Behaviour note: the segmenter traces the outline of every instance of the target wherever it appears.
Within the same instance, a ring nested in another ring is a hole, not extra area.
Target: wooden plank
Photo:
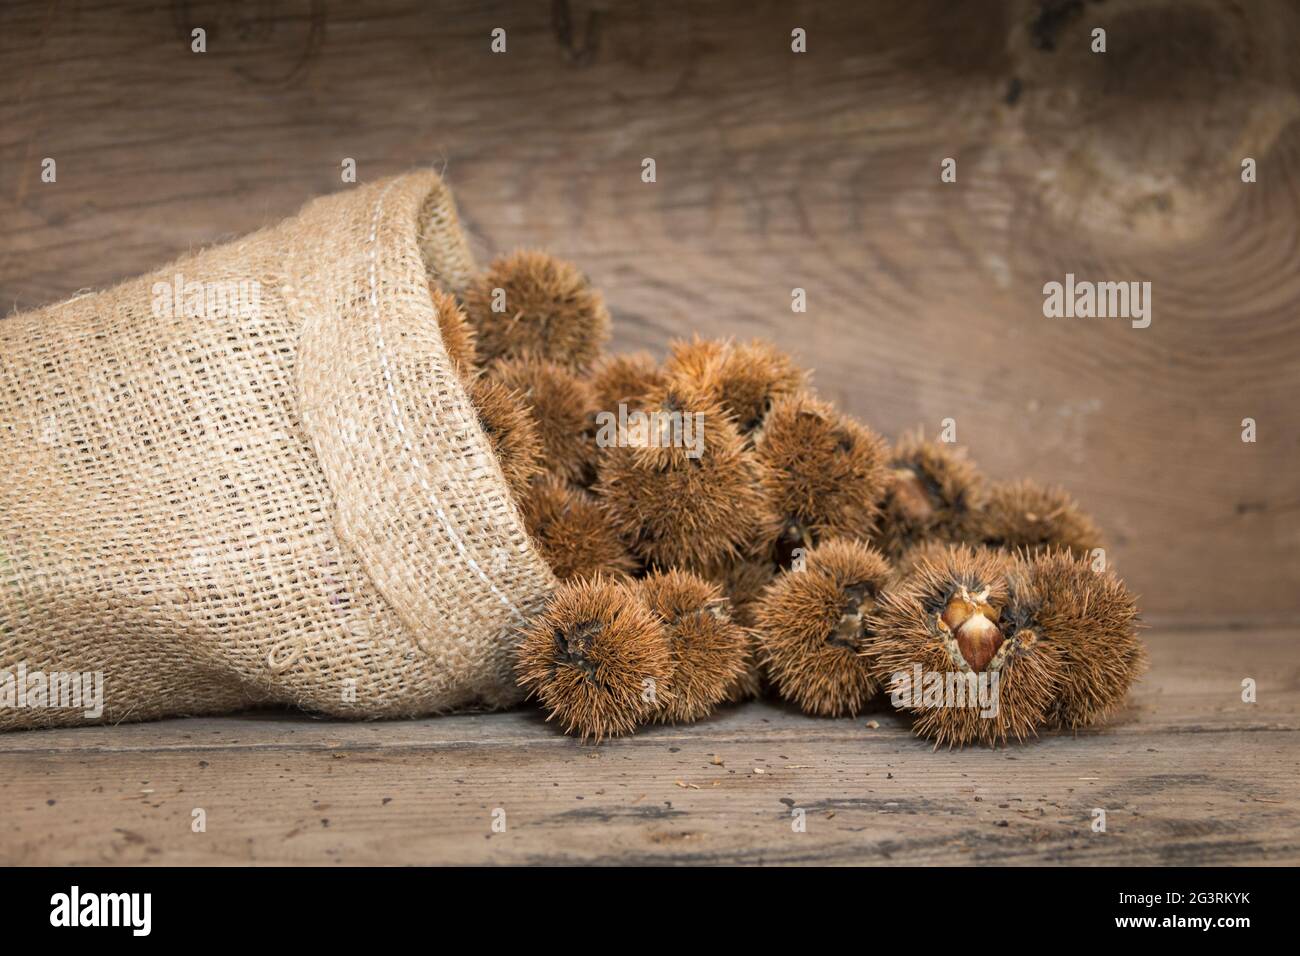
[[[128,276],[190,249],[276,221],[310,197],[339,188],[339,162],[353,156],[365,181],[424,163],[446,168],[481,252],[540,244],[577,260],[608,293],[617,321],[616,346],[660,349],[675,334],[768,335],[815,369],[821,391],[888,434],[954,417],[959,438],[992,475],[1065,483],[1096,513],[1110,537],[1111,555],[1153,613],[1198,622],[1289,620],[1300,599],[1300,505],[1294,480],[1300,436],[1294,398],[1300,383],[1300,259],[1295,254],[1300,211],[1300,82],[1289,46],[1300,12],[1284,1],[1179,9],[1141,0],[1084,6],[1086,15],[1044,25],[1030,0],[956,7],[944,3],[603,5],[573,4],[574,37],[561,43],[548,4],[298,2],[271,9],[209,3],[52,5],[30,1],[0,7],[0,299],[6,309],[31,307]],[[1043,319],[1041,286],[1069,272],[1094,280],[1151,280],[1154,324],[1138,331],[1121,321]],[[809,53],[789,53],[791,25],[809,30]],[[1091,26],[1109,29],[1107,54],[1087,51]],[[488,32],[508,28],[508,54],[489,53]],[[208,29],[208,53],[189,52],[191,27]],[[959,160],[957,184],[938,182],[943,157]],[[1259,182],[1240,182],[1241,157],[1257,159]],[[809,313],[790,314],[794,286],[807,289]],[[657,159],[658,183],[640,182],[642,157]],[[40,182],[40,161],[57,158],[58,183]],[[1258,443],[1239,441],[1244,417],[1258,421]]]
[[[1293,660],[1294,631],[1160,632],[1152,637],[1153,669],[1122,720],[1097,732],[1046,738],[996,751],[935,752],[886,711],[834,722],[807,718],[778,703],[750,703],[693,726],[649,728],[632,738],[593,747],[559,736],[532,710],[385,723],[342,723],[270,714],[0,736],[0,863],[804,863],[1300,863],[1300,689]],[[1259,703],[1240,703],[1240,679],[1259,680]],[[1094,807],[1107,810],[1107,832],[1091,832]],[[206,810],[207,832],[190,831],[194,808]],[[793,809],[805,811],[806,833],[792,830]],[[496,809],[505,810],[506,832],[491,830]]]

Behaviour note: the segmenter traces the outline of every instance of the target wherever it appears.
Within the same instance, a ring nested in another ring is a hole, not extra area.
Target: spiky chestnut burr
[[[443,344],[460,378],[466,380],[475,373],[477,358],[474,330],[454,296],[436,288],[431,288],[430,292]]]
[[[641,408],[654,392],[666,384],[666,377],[658,363],[646,352],[606,356],[597,363],[593,370],[590,382],[599,409],[617,414],[620,403],[630,410]]]
[[[742,558],[714,568],[705,569],[702,573],[705,578],[719,585],[731,606],[733,620],[745,627],[753,626],[752,612],[755,604],[761,593],[774,579],[779,569],[771,561],[749,558]]]
[[[526,493],[532,480],[542,473],[542,444],[532,413],[519,394],[497,380],[479,375],[468,382],[468,392],[480,423],[507,482],[517,499]]]
[[[692,722],[706,716],[725,700],[728,691],[743,675],[748,647],[747,635],[729,616],[727,602],[718,586],[688,572],[673,570],[653,573],[635,583],[644,602],[664,622],[673,658],[673,675],[668,692],[663,695],[656,719],[665,722]]]
[[[979,517],[979,536],[987,546],[1009,550],[1026,549],[1032,553],[1057,547],[1066,548],[1078,558],[1089,557],[1093,549],[1102,547],[1101,534],[1093,519],[1080,509],[1073,497],[1060,487],[1043,487],[1028,479],[1015,482],[997,483],[991,489]]]
[[[878,612],[876,629],[863,645],[873,673],[900,708],[915,715],[914,732],[949,747],[974,743],[999,744],[1011,736],[1021,740],[1045,724],[1052,707],[1061,669],[1060,653],[1014,623],[1015,611],[1008,611],[1010,556],[984,548],[951,546],[922,556],[909,575],[885,594]],[[1022,586],[1015,608],[1033,600]]]
[[[614,578],[629,577],[636,568],[636,563],[611,525],[596,499],[585,490],[573,488],[553,476],[544,476],[532,484],[521,497],[523,514],[529,535],[557,578],[565,580],[602,574]]]
[[[486,272],[470,285],[464,295],[465,310],[478,336],[478,350],[485,364],[504,359],[532,357],[560,364],[573,371],[585,371],[598,356],[609,335],[610,318],[602,297],[575,265],[539,251],[523,250],[493,261]]]
[[[775,403],[796,393],[805,383],[806,373],[795,366],[790,356],[776,348],[772,343],[756,339],[748,343],[702,339],[697,336],[690,341],[680,340],[673,343],[663,369],[668,378],[701,390],[719,403],[732,418],[742,436],[749,436],[760,428]]]
[[[955,542],[967,540],[974,534],[975,517],[983,499],[983,481],[978,470],[965,456],[965,451],[937,441],[928,441],[917,431],[900,437],[891,453],[879,520],[871,541],[892,560],[897,560],[911,547],[928,541]]]
[[[752,630],[754,608],[761,593],[775,578],[778,569],[771,561],[747,558],[729,562],[721,567],[707,572],[705,576],[719,585],[730,602],[732,619],[745,630],[747,651],[745,669],[727,690],[726,699],[732,702],[740,702],[760,696],[767,684],[757,642]]]
[[[1016,627],[1031,632],[1041,644],[1056,649],[1061,666],[1050,719],[1061,727],[1076,729],[1100,724],[1123,704],[1129,688],[1146,667],[1146,650],[1137,636],[1138,612],[1135,598],[1112,572],[1095,572],[1088,561],[1077,558],[1062,548],[1027,556],[1022,555],[1010,580],[1012,584],[1007,617]]]
[[[912,545],[907,548],[900,557],[892,562],[896,579],[900,581],[906,578],[923,561],[928,560],[932,562],[940,560],[952,544],[939,539],[926,539]]]
[[[762,466],[745,447],[739,433],[716,402],[674,384],[657,392],[646,405],[647,421],[677,421],[693,430],[688,440],[674,441],[666,429],[640,428],[633,442],[613,443],[601,449],[598,483],[594,487],[611,521],[636,556],[650,567],[704,570],[733,561],[752,540],[772,535],[773,518],[764,488]]]
[[[564,583],[553,594],[544,610],[523,633],[515,669],[520,684],[567,733],[597,740],[628,734],[655,714],[662,690],[671,685],[673,658],[665,626],[630,587],[601,576]]]
[[[754,609],[755,633],[768,676],[784,699],[794,702],[810,714],[826,716],[855,715],[880,688],[862,649],[875,628],[873,615],[892,574],[887,561],[873,548],[852,539],[831,539],[807,552],[802,565],[781,573],[759,598]]]
[[[805,392],[776,401],[756,437],[755,452],[765,468],[765,488],[780,519],[780,532],[771,556],[780,566],[788,566],[795,548],[806,549],[834,536],[866,538],[872,530],[885,484],[886,444],[873,431]]]
[[[768,683],[765,669],[761,657],[759,644],[751,631],[747,631],[745,658],[744,665],[739,675],[725,688],[724,700],[733,703],[740,703],[763,696]]]
[[[502,385],[518,394],[522,403],[530,412],[542,446],[542,465],[547,472],[574,485],[586,486],[594,479],[596,454],[594,412],[595,400],[587,382],[557,363],[531,358],[501,360],[489,368],[488,374]]]

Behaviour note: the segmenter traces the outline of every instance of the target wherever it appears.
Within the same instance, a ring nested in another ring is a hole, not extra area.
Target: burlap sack
[[[461,289],[474,271],[448,191],[436,173],[418,172],[314,201],[291,220],[107,290],[0,322],[0,729],[220,712],[252,705],[285,704],[349,718],[412,715],[515,702],[512,635],[556,584],[544,560],[533,550],[498,466],[441,341],[436,312],[452,301],[436,288]],[[94,674],[102,678],[103,713],[94,713]]]

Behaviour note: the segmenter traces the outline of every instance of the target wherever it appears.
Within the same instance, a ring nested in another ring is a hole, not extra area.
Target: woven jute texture
[[[114,287],[0,322],[0,729],[142,719],[282,704],[345,717],[403,716],[507,705],[521,697],[512,676],[514,633],[540,607],[556,580],[531,545],[484,433],[441,341],[437,317],[475,272],[449,192],[433,172],[417,172],[311,202],[293,219]],[[73,676],[102,674],[104,712],[90,719],[67,693]]]

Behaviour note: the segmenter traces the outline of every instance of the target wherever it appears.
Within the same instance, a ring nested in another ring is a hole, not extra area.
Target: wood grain
[[[616,347],[662,349],[672,335],[768,335],[815,369],[820,390],[887,434],[955,418],[959,437],[991,475],[1065,483],[1101,520],[1117,564],[1155,619],[1283,623],[1300,610],[1300,432],[1295,397],[1300,386],[1300,68],[1292,50],[1300,15],[1291,3],[1146,0],[1083,5],[1075,17],[1044,17],[1030,0],[1000,3],[574,3],[566,36],[546,3],[184,3],[4,3],[0,15],[0,298],[5,310],[29,308],[136,273],[183,252],[276,221],[310,197],[338,189],[340,161],[355,157],[363,181],[426,163],[446,169],[481,253],[541,245],[577,260],[609,296],[617,322]],[[1045,320],[1041,287],[1069,272],[1092,280],[1153,282],[1153,325],[1140,331],[1119,320]],[[508,54],[489,53],[489,31],[508,29]],[[808,30],[809,53],[790,53],[791,27]],[[1087,50],[1092,26],[1108,29],[1105,55]],[[189,29],[208,30],[208,53],[189,52]],[[791,288],[807,289],[809,313],[790,313]],[[939,182],[942,158],[958,159],[958,182]],[[42,158],[58,160],[58,183],[40,182]],[[1256,158],[1260,181],[1242,184],[1240,161]],[[1258,421],[1258,443],[1239,440],[1244,417]],[[657,159],[657,183],[639,177],[642,157]]]
[[[847,720],[810,719],[776,703],[750,703],[693,726],[650,728],[630,739],[590,747],[559,735],[533,710],[385,723],[337,723],[275,714],[7,734],[0,738],[0,864],[743,863],[1002,864],[1300,864],[1300,671],[1294,657],[1294,631],[1204,631],[1152,634],[1152,670],[1119,722],[1093,733],[1052,736],[999,750],[933,751],[889,711]],[[1258,703],[1241,703],[1241,679],[1258,680]],[[1106,833],[1092,833],[1094,807],[1107,810]],[[206,811],[207,832],[191,832],[194,808]],[[505,832],[491,830],[496,809],[505,810]],[[795,809],[805,811],[806,832],[792,829]]]

